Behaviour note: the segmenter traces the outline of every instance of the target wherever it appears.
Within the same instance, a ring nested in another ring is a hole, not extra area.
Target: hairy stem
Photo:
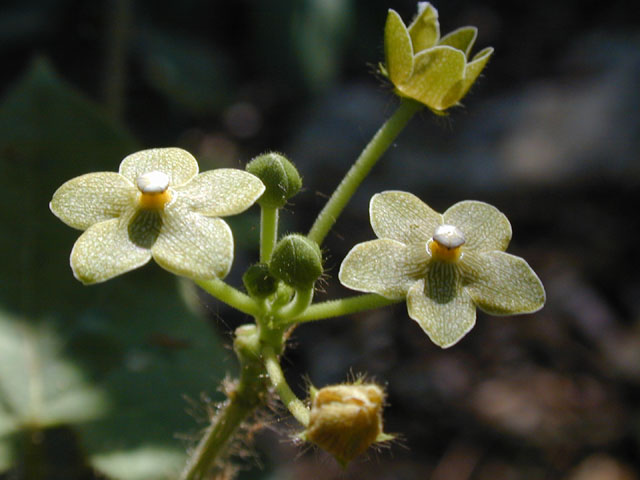
[[[277,312],[277,316],[287,321],[285,323],[291,323],[290,320],[295,319],[295,317],[303,313],[309,306],[313,298],[314,288],[310,287],[309,289],[303,290],[297,290],[294,299],[287,305]]]
[[[215,278],[210,280],[195,280],[196,284],[208,293],[214,297],[236,309],[242,312],[253,316],[257,316],[261,314],[261,306],[255,300],[219,279]]]
[[[191,455],[187,464],[179,480],[203,480],[208,478],[208,473],[224,455],[229,442],[233,439],[235,432],[262,402],[262,396],[265,390],[265,386],[261,379],[263,374],[263,367],[259,364],[250,364],[243,367],[241,376],[236,389],[230,393],[228,399],[221,410],[212,420],[203,437]]]
[[[394,141],[416,112],[423,108],[421,104],[409,99],[403,99],[399,107],[377,132],[362,152],[359,157],[338,186],[327,203],[318,216],[309,232],[308,237],[321,245],[327,234],[361,183],[379,159]]]
[[[266,346],[263,350],[263,356],[266,370],[267,370],[271,384],[279,396],[282,402],[294,417],[305,427],[309,425],[309,410],[304,404],[293,392],[286,381],[285,377],[277,357],[274,351],[271,347]]]
[[[300,323],[330,318],[378,308],[386,306],[403,301],[405,299],[388,299],[376,294],[365,294],[337,300],[333,300],[314,304],[309,306],[305,311],[294,319],[291,323]]]
[[[261,207],[261,226],[260,257],[260,261],[266,264],[269,260],[274,247],[277,241],[277,235],[279,211],[277,208],[273,208]]]

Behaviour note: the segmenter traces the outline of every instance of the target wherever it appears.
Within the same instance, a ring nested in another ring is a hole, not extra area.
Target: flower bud
[[[268,265],[264,263],[260,263],[250,266],[244,274],[242,278],[245,287],[250,296],[257,298],[265,298],[271,295],[276,291],[278,284],[277,280],[270,274]]]
[[[300,234],[292,234],[285,237],[279,241],[273,251],[269,265],[269,271],[273,276],[296,289],[307,289],[312,287],[315,282],[323,272],[321,251],[317,243]]]
[[[375,384],[346,384],[325,387],[317,391],[313,399],[310,414],[309,424],[304,435],[305,439],[314,443],[333,455],[340,464],[345,466],[354,458],[363,453],[383,434],[382,411],[384,399],[384,393],[381,387]]]
[[[254,324],[246,324],[238,327],[235,332],[234,345],[234,350],[238,356],[242,363],[255,358],[259,355],[260,349],[260,341],[258,327]]]
[[[247,164],[246,170],[260,179],[265,186],[265,191],[257,202],[261,206],[267,208],[281,208],[286,204],[287,200],[296,194],[300,189],[302,185],[302,180],[295,166],[286,158],[282,155],[277,153],[266,153],[255,158]]]

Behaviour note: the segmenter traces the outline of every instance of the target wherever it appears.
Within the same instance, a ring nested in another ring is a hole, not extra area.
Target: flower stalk
[[[389,299],[376,294],[365,294],[339,299],[316,303],[311,305],[301,314],[296,317],[291,323],[302,323],[326,319],[340,316],[344,316],[363,311],[375,309],[391,305],[395,303],[399,303],[402,300]]]
[[[217,299],[239,311],[249,315],[256,316],[262,314],[262,308],[254,299],[231,286],[220,279],[215,278],[210,280],[194,280],[198,286]]]
[[[309,410],[306,406],[294,393],[289,386],[287,382],[277,357],[272,347],[266,347],[263,351],[264,362],[266,370],[269,376],[269,381],[279,396],[281,401],[300,424],[306,427],[309,423]]]
[[[336,189],[316,219],[307,236],[320,245],[359,186],[380,158],[395,140],[414,115],[424,107],[411,99],[403,99],[395,112],[382,126],[376,133]]]
[[[264,263],[268,263],[274,248],[277,241],[278,228],[279,208],[266,207],[262,206],[261,209],[260,248],[260,261]]]

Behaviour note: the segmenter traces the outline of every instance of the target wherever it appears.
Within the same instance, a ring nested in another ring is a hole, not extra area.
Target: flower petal
[[[184,201],[196,212],[209,216],[223,216],[237,214],[247,209],[261,196],[265,189],[263,183],[255,176],[245,171],[234,169],[216,169],[199,174],[188,183],[174,189],[178,194],[184,197]]]
[[[445,224],[453,225],[462,231],[466,241],[464,249],[479,251],[490,251],[497,250],[504,251],[507,247],[512,235],[511,226],[506,216],[496,208],[486,203],[478,201],[462,201],[451,206],[443,215]]]
[[[172,147],[170,148],[160,148],[144,150],[134,153],[124,158],[120,165],[119,172],[134,184],[139,176],[145,173],[156,171],[162,172],[169,176],[170,180],[170,185],[175,187],[185,183],[195,176],[198,172],[198,164],[194,157],[188,152],[179,148]]]
[[[375,293],[391,299],[399,299],[405,297],[409,289],[424,273],[429,260],[428,253],[425,244],[416,244],[408,246],[394,240],[380,239],[358,244],[348,253],[341,265],[339,273],[339,280],[345,286],[355,290]]]
[[[50,209],[55,215],[68,225],[74,228],[85,230],[94,224],[120,216],[134,201],[136,192],[135,187],[123,176],[114,172],[99,172],[83,175],[69,180],[56,190],[50,203]]]
[[[488,62],[494,50],[492,47],[487,47],[476,54],[471,62],[468,63],[466,67],[460,99],[467,93]]]
[[[476,317],[475,306],[467,294],[462,289],[456,267],[451,264],[434,262],[430,268],[426,279],[416,282],[409,291],[407,297],[408,315],[418,323],[433,342],[444,349],[456,343],[474,327]]]
[[[234,248],[233,236],[229,227],[223,220],[213,217],[209,217],[190,211],[183,203],[176,201],[169,205],[165,210],[160,234],[152,248],[153,257],[160,266],[174,273],[192,278],[203,279],[210,279],[216,277],[223,278],[229,271],[233,260]]]
[[[112,219],[95,224],[90,227],[78,238],[71,252],[70,261],[74,276],[84,284],[90,284],[102,282],[146,264],[151,258],[151,252],[147,249],[135,245],[129,240],[126,219]]]
[[[405,244],[424,243],[430,239],[436,227],[442,223],[442,216],[436,212],[414,195],[406,192],[396,191],[386,191],[373,196],[370,202],[370,216],[372,228],[378,237],[396,240]]]
[[[464,288],[479,308],[488,313],[498,315],[522,313],[532,313],[542,308],[545,302],[545,292],[541,281],[525,260],[519,257],[502,252],[490,252],[481,254],[465,254],[461,260],[461,266],[466,281],[471,282]]]
[[[438,43],[438,45],[449,45],[465,53],[465,57],[468,57],[471,49],[477,37],[477,28],[472,26],[468,26],[459,28],[445,35]]]
[[[384,38],[385,62],[385,66],[391,81],[394,85],[402,83],[409,79],[413,69],[413,55],[410,37],[406,27],[401,18],[394,10],[390,9],[386,20]]]
[[[437,46],[420,52],[414,59],[414,66],[412,76],[407,82],[396,86],[399,93],[405,96],[416,100],[437,111],[443,111],[458,102],[460,96],[451,94],[457,84],[461,84],[464,77],[466,57],[462,51],[449,46]]]
[[[418,13],[408,28],[413,47],[413,54],[415,55],[424,50],[433,47],[438,42],[440,35],[440,30],[437,10],[429,2],[419,2],[418,7]]]

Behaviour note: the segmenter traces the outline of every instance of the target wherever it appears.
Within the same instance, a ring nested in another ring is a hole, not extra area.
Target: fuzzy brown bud
[[[317,391],[312,402],[309,424],[305,434],[307,440],[314,443],[333,455],[341,465],[346,466],[352,459],[365,452],[383,432],[382,411],[384,399],[384,392],[381,387],[375,384],[345,384],[325,387]]]

